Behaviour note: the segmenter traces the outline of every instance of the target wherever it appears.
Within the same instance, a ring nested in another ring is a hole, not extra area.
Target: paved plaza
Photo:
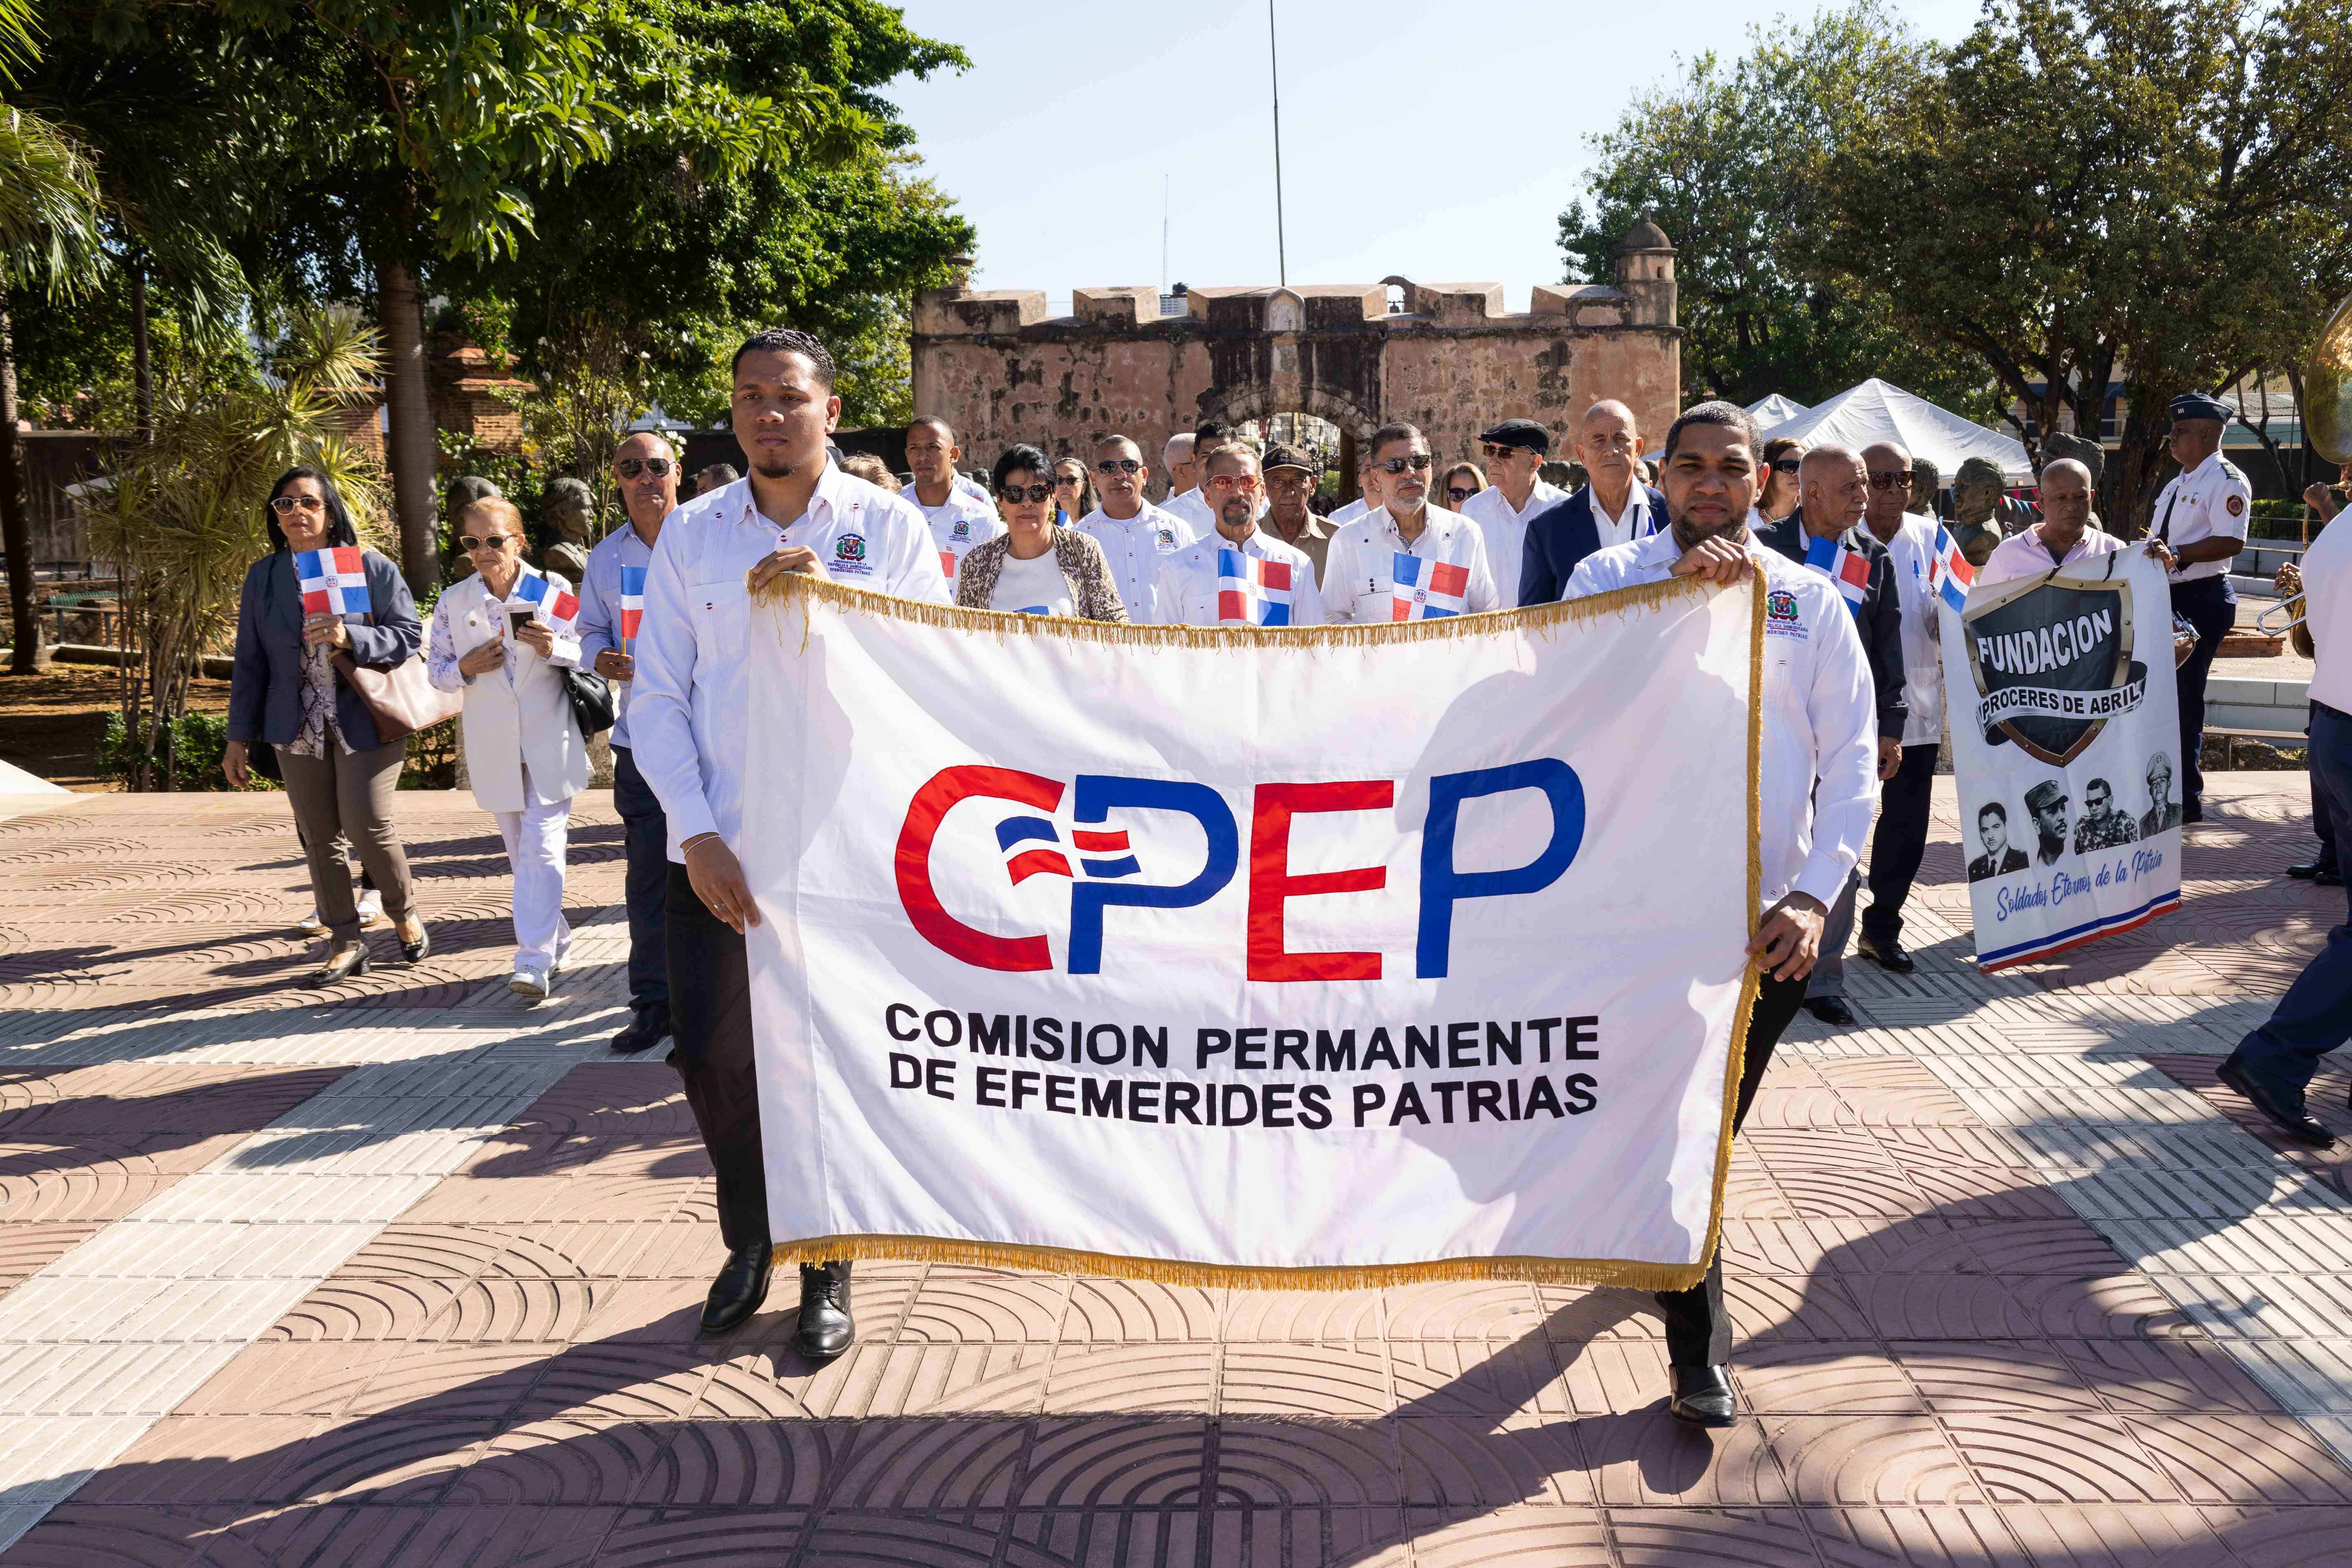
[[[2311,844],[2302,774],[2219,774],[2187,848],[2185,912],[2041,967],[1981,978],[1968,964],[1967,892],[1948,778],[1915,910],[1916,976],[1852,968],[1858,1030],[1798,1029],[1780,1052],[1738,1150],[1726,1229],[1744,1422],[1710,1437],[1673,1424],[1655,1311],[1633,1293],[1485,1284],[1325,1294],[1255,1293],[890,1263],[858,1266],[858,1345],[821,1369],[787,1350],[796,1293],[782,1274],[771,1310],[727,1340],[698,1341],[695,1316],[720,1252],[707,1164],[670,1068],[605,1050],[624,1002],[620,826],[602,793],[574,812],[570,901],[580,942],[553,1002],[531,1008],[508,994],[507,868],[495,830],[465,795],[403,795],[399,812],[437,951],[322,994],[292,988],[314,950],[291,930],[309,899],[282,798],[81,795],[0,819],[0,1567],[735,1563],[1098,1565],[2000,1564],[2268,1568],[2352,1563],[2352,1184],[2342,1158],[2284,1150],[2249,1125],[2210,1070],[2344,915],[2344,896],[2278,877]],[[2340,1067],[2314,1085],[2321,1119],[2352,1133]]]

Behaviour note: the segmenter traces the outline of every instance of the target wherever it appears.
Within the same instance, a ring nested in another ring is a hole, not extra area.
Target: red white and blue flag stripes
[[[1392,622],[1459,616],[1465,612],[1468,581],[1467,569],[1463,565],[1436,562],[1398,551],[1392,557]]]
[[[297,553],[295,563],[306,616],[318,614],[341,615],[371,613],[372,605],[364,571],[362,550],[353,545]]]
[[[643,613],[646,567],[625,565],[621,567],[621,583],[619,626],[624,656],[632,654],[634,641],[638,637]]]
[[[1851,614],[1858,620],[1867,591],[1870,574],[1870,560],[1859,553],[1848,550],[1836,540],[1815,537],[1810,541],[1805,563],[1831,578],[1847,602]]]
[[[1292,565],[1288,563],[1255,557],[1239,549],[1221,548],[1218,552],[1218,617],[1220,625],[1288,626],[1292,624]]]
[[[1960,552],[1948,528],[1938,524],[1929,574],[1930,584],[1956,612],[1964,609],[1968,592],[1972,587],[1977,570]]]
[[[555,590],[543,574],[526,566],[522,576],[510,595],[508,602],[527,604],[540,611],[558,634],[566,637],[577,637],[576,622],[580,606],[576,596],[566,591]]]

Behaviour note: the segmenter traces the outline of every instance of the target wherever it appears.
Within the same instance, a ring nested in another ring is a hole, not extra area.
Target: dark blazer
[[[1559,601],[1577,565],[1601,547],[1588,485],[1528,521],[1517,605],[1528,606]],[[1652,520],[1661,528],[1665,526],[1665,503],[1662,492],[1654,487],[1644,487]]]
[[[1990,855],[1980,855],[1970,861],[1968,868],[1968,879],[1972,882],[1990,879],[1997,875],[2005,875],[2026,869],[2030,862],[2023,851],[2012,846],[2009,847],[1997,868]]]
[[[251,565],[242,584],[226,735],[231,740],[284,745],[295,741],[299,730],[303,610],[292,551],[281,549]],[[355,661],[364,667],[389,670],[405,663],[422,646],[424,629],[409,591],[394,563],[371,550],[362,555],[373,614],[343,616]],[[349,685],[338,678],[336,717],[346,742],[355,750],[373,750],[378,743],[373,713]]]
[[[1864,527],[1859,524],[1843,533],[1839,542],[1848,550],[1870,560],[1869,582],[1857,622],[1874,679],[1881,739],[1902,740],[1907,716],[1901,636],[1900,599],[1891,555]],[[1759,540],[1793,561],[1803,563],[1810,544],[1801,510],[1756,531]]]

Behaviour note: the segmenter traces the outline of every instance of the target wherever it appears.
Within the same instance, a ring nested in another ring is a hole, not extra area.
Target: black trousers
[[[1702,1282],[1684,1290],[1654,1294],[1664,1316],[1670,1365],[1681,1369],[1727,1363],[1731,1351],[1731,1325],[1723,1300],[1721,1249],[1720,1246]],[[1783,981],[1764,977],[1751,1008],[1734,1125],[1735,1133],[1744,1121],[1780,1037],[1805,1001],[1806,980]]]
[[[2321,781],[2317,749],[2306,743],[2307,769],[2310,774],[2315,833],[2320,847],[2316,861],[2324,869],[2340,868],[2338,833],[2332,816],[2326,791]],[[2318,705],[2311,704],[2310,710],[2315,725],[2318,715]],[[2307,742],[2312,727],[2306,727]]]
[[[1897,941],[1902,929],[1902,910],[1923,858],[1928,833],[1933,782],[1939,743],[1904,746],[1898,772],[1882,785],[1880,816],[1873,838],[1869,880],[1872,901],[1860,916],[1863,932],[1875,942]]]
[[[681,1074],[685,1093],[716,1173],[719,1221],[728,1249],[760,1245],[770,1237],[745,939],[709,911],[694,890],[684,866],[670,864],[667,871],[666,928],[674,1047],[667,1059]]]
[[[636,766],[630,747],[612,746],[614,764],[614,803],[624,823],[625,859],[625,900],[630,930],[628,973],[633,1006],[640,1009],[667,1006],[669,995],[665,925],[668,872],[666,819],[662,806]]]
[[[2225,575],[2174,584],[2171,587],[2172,609],[2190,622],[2198,634],[2194,650],[2177,672],[2181,743],[2182,807],[2185,815],[2201,815],[2201,754],[2206,689],[2210,668],[2222,641],[2235,623],[2236,596]]]

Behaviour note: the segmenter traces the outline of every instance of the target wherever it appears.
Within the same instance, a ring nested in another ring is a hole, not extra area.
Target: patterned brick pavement
[[[1916,908],[1916,976],[1852,971],[1861,1029],[1799,1032],[1776,1064],[1740,1146],[1727,1232],[1746,1422],[1710,1441],[1668,1421],[1655,1314],[1633,1294],[1496,1284],[1309,1296],[1202,1290],[936,1267],[861,1265],[858,1347],[821,1370],[791,1355],[789,1303],[717,1344],[691,1332],[718,1245],[705,1162],[668,1068],[605,1054],[620,995],[619,828],[602,795],[575,814],[572,891],[579,965],[543,1007],[507,995],[506,873],[495,834],[463,797],[401,797],[437,952],[321,995],[289,989],[308,956],[290,929],[307,900],[282,804],[265,797],[85,797],[0,822],[0,1565],[592,1563],[1250,1564],[2311,1564],[2352,1563],[2352,1161],[2278,1149],[2211,1086],[2211,1067],[2315,948],[2344,901],[2273,874],[2308,841],[2300,775],[2218,778],[2216,820],[2192,832],[2185,914],[2042,968],[1982,979],[1965,965],[1966,889],[1948,788]],[[2323,1079],[2325,1118],[2352,1134],[2341,1070]]]

